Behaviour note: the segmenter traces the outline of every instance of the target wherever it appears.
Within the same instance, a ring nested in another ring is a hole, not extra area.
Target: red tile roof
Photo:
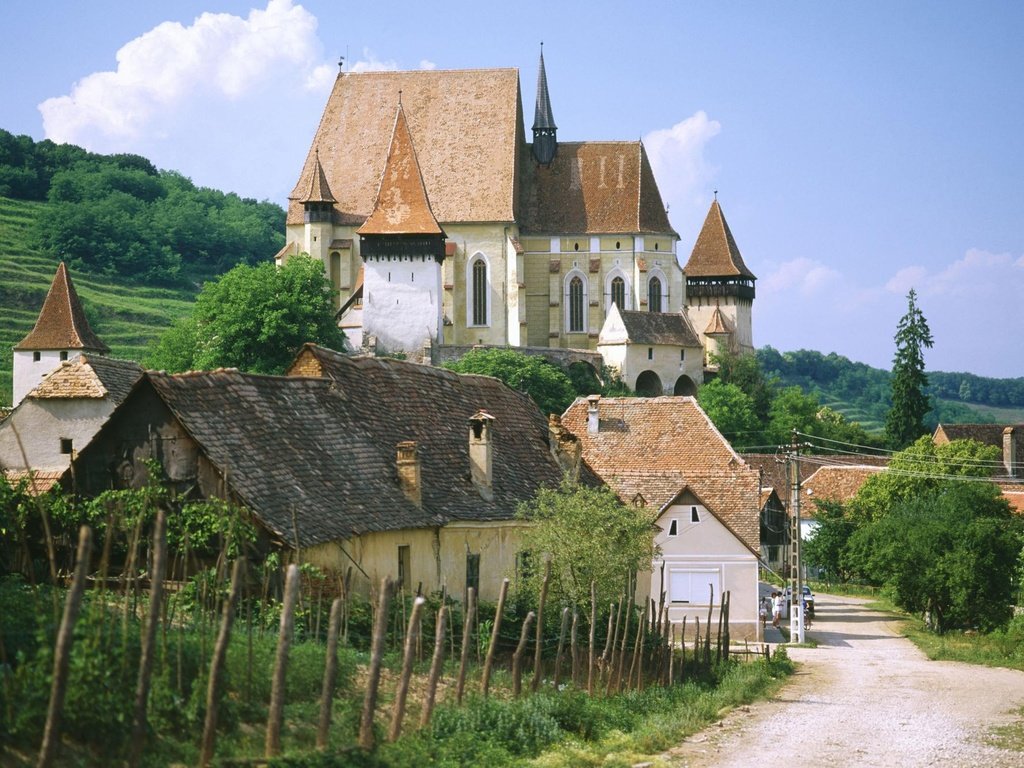
[[[843,502],[849,501],[860,489],[870,476],[882,471],[885,467],[863,465],[848,465],[844,466],[821,466],[811,476],[804,480],[802,486],[805,497],[804,502],[823,500]],[[814,505],[804,503],[801,509],[801,515],[805,517],[813,517]]]
[[[734,277],[738,276],[754,279],[755,277],[745,264],[719,204],[716,198],[712,204],[689,259],[683,271],[689,277]]]
[[[106,353],[110,350],[92,331],[65,265],[62,261],[58,267],[33,330],[16,346],[14,350],[64,350],[79,349]]]
[[[315,154],[315,166],[313,171],[309,177],[309,186],[304,196],[301,197],[300,202],[304,203],[313,202],[334,203],[336,200],[332,193],[317,151]]]

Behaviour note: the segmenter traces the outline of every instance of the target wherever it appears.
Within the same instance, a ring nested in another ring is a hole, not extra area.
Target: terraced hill
[[[16,200],[0,197],[0,404],[10,404],[12,388],[12,348],[31,330],[58,263],[32,246],[31,230],[35,219],[45,212],[45,204]],[[72,277],[92,327],[117,357],[140,360],[147,346],[177,318],[188,313],[196,291],[154,288],[73,272]]]

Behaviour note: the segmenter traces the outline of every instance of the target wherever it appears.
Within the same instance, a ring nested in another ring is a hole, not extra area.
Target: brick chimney
[[[598,404],[601,396],[596,394],[587,396],[588,407],[587,416],[587,431],[591,434],[597,434],[600,430],[600,424]]]
[[[422,507],[421,468],[417,450],[417,443],[413,441],[404,441],[397,444],[397,456],[396,463],[399,482],[402,491],[406,498],[418,507]]]
[[[1017,450],[1017,428],[1008,426],[1003,430],[1003,461],[1007,474],[1011,477],[1017,477],[1019,474],[1019,470]]]
[[[471,480],[483,498],[489,501],[493,499],[492,485],[493,481],[493,451],[492,428],[494,417],[482,410],[474,414],[469,420],[469,457]]]
[[[549,414],[548,426],[550,451],[561,469],[573,482],[578,481],[582,454],[582,447],[577,437],[563,427],[559,414]]]

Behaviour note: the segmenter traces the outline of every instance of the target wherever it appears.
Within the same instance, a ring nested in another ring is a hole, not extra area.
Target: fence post
[[[201,745],[200,768],[204,768],[213,757],[216,737],[217,708],[221,685],[221,678],[232,626],[236,604],[241,587],[242,560],[240,558],[235,561],[232,572],[232,582],[230,591],[224,603],[222,621],[211,661],[207,690],[205,719]]]
[[[166,511],[159,507],[154,528],[154,546],[149,613],[141,655],[136,694],[130,752],[128,763],[131,767],[137,766],[141,758],[145,739],[146,713],[155,648],[157,626],[159,622],[163,599],[163,584],[166,565]]]
[[[565,635],[568,629],[569,611],[569,607],[563,607],[562,612],[559,639],[557,647],[555,667],[553,683],[556,692],[559,688],[563,658]]]
[[[368,752],[374,745],[373,721],[379,684],[384,646],[387,630],[388,618],[387,614],[390,603],[392,583],[389,577],[385,577],[381,583],[376,616],[375,615],[372,640],[370,666],[368,674],[367,688],[361,717],[359,737],[359,746]]]
[[[447,615],[447,608],[443,602],[437,614],[434,651],[428,681],[426,696],[421,714],[420,727],[426,727],[430,721],[435,701],[437,685],[443,668],[445,634]]]
[[[474,615],[476,607],[476,590],[470,586],[467,590],[466,604],[464,606],[464,621],[459,670],[456,689],[456,703],[461,706],[464,693],[465,681],[469,661],[470,641]]]
[[[545,561],[544,573],[538,605],[535,647],[534,671],[531,683],[531,692],[537,692],[540,684],[542,668],[543,634],[544,627],[543,616],[549,585],[551,565],[549,556]]]
[[[418,637],[420,630],[420,622],[423,606],[427,600],[421,596],[416,596],[414,600],[412,609],[409,618],[405,641],[402,670],[396,695],[391,725],[389,733],[389,741],[396,741],[400,735],[414,659],[418,645]]]
[[[601,660],[602,674],[608,670],[609,677],[607,681],[608,685],[605,695],[610,694],[611,676],[611,662],[614,657],[614,638],[617,633],[618,623],[618,611],[614,603],[609,603],[609,615],[605,646],[602,653]]]
[[[596,583],[592,580],[590,585],[591,603],[588,656],[587,690],[589,696],[593,696],[593,679],[595,663],[596,621]]]
[[[294,624],[294,613],[300,586],[300,576],[298,566],[294,563],[288,566],[275,664],[273,675],[271,698],[268,715],[265,744],[265,756],[269,758],[279,754],[281,747],[281,730],[284,710],[286,677],[291,640]]]
[[[333,599],[330,610],[324,674],[317,739],[317,750],[326,750],[330,730],[337,669],[337,647],[341,629],[342,597]]]
[[[579,687],[579,659],[578,636],[578,628],[579,614],[577,606],[574,603],[572,614],[572,621],[570,635],[571,671],[571,677],[574,687]]]
[[[709,583],[710,592],[709,601],[708,616],[705,631],[705,645],[704,649],[705,665],[710,669],[711,663],[711,634],[713,615],[713,602],[714,594],[713,585]]]
[[[512,670],[513,682],[513,696],[518,698],[521,693],[521,661],[527,641],[529,631],[529,627],[535,616],[534,612],[530,611],[527,615],[524,620],[519,641],[513,656]]]
[[[76,557],[76,564],[71,588],[67,595],[63,614],[55,645],[53,679],[47,717],[43,738],[37,764],[37,768],[48,768],[53,762],[57,748],[60,742],[60,730],[62,713],[66,690],[74,628],[80,609],[86,574],[89,566],[91,542],[91,529],[87,526],[81,526],[79,533],[79,539]]]
[[[615,672],[615,689],[616,693],[620,692],[622,688],[622,677],[624,669],[625,655],[627,650],[629,631],[633,609],[631,598],[627,594],[623,609],[625,613],[623,624],[623,631],[620,649],[618,654]]]
[[[633,677],[634,671],[638,672],[636,686],[637,690],[641,689],[640,679],[642,676],[642,660],[643,646],[648,616],[648,610],[646,604],[643,615],[639,621],[634,642],[633,654],[629,671],[626,683],[626,690],[633,686]]]
[[[499,595],[493,627],[487,654],[482,675],[482,695],[486,698],[489,693],[489,684],[494,655],[499,636],[499,632],[509,585],[509,579],[505,578],[502,583]]]

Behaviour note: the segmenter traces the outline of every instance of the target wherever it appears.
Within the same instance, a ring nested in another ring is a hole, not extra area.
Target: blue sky
[[[715,189],[744,257],[759,279],[754,310],[755,343],[783,350],[811,348],[887,368],[893,356],[892,335],[913,286],[936,341],[925,357],[929,369],[1024,377],[1024,26],[1024,3],[791,2],[787,3],[625,2],[408,3],[275,0],[152,3],[106,0],[44,4],[7,0],[0,11],[5,43],[0,50],[0,128],[70,142],[101,152],[137,152],[202,184],[282,203],[294,183],[342,55],[350,68],[519,68],[528,127],[532,117],[538,46],[543,41],[553,108],[561,140],[644,138],[686,260]]]

